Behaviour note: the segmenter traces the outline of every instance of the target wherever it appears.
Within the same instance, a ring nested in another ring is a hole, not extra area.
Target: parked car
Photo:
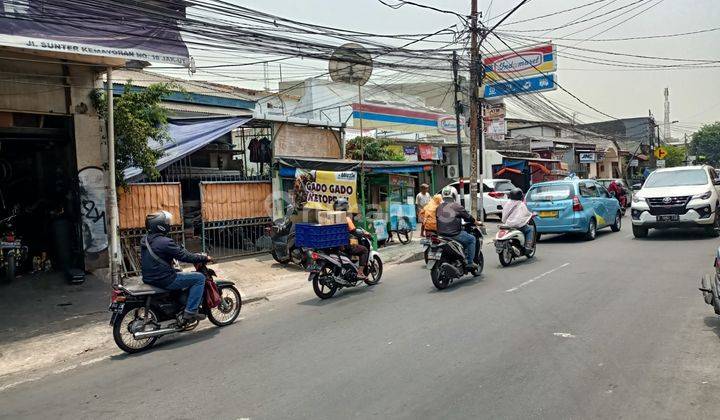
[[[598,183],[607,189],[612,181],[614,181],[619,184],[625,189],[627,197],[627,207],[630,207],[632,200],[633,190],[628,185],[624,179],[616,178],[611,178],[607,179],[595,179]]]
[[[537,214],[535,220],[538,236],[548,233],[572,233],[583,234],[587,240],[594,240],[598,230],[609,226],[613,232],[620,231],[622,220],[620,205],[616,199],[609,194],[606,188],[592,180],[573,178],[568,178],[562,181],[553,181],[534,184],[528,191],[526,198],[526,203],[529,210]]]
[[[486,219],[488,215],[493,215],[500,216],[502,212],[502,207],[508,200],[507,193],[515,187],[510,180],[503,179],[483,179],[483,219]],[[456,189],[459,194],[463,194],[464,204],[465,208],[469,211],[471,205],[469,200],[470,194],[470,186],[468,181],[464,181],[463,192],[460,191],[459,182],[455,182],[449,185]],[[478,189],[479,191],[479,182]]]
[[[704,227],[707,234],[715,237],[720,236],[720,215],[716,211],[720,202],[718,191],[720,181],[714,168],[705,166],[688,166],[658,169],[651,173],[639,191],[635,193],[631,207],[631,216],[634,236],[638,238],[646,237],[650,228],[693,227]]]

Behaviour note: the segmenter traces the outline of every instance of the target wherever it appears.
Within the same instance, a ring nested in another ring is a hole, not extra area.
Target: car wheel
[[[705,228],[706,235],[710,236],[711,237],[716,237],[720,236],[720,213],[718,213],[718,208],[716,207],[715,219],[713,225],[709,227]]]
[[[642,226],[637,226],[633,225],[632,228],[633,234],[635,238],[646,238],[648,235],[648,228],[640,227]]]
[[[611,226],[611,230],[614,232],[619,232],[621,229],[622,220],[622,216],[620,210],[616,215],[614,223]]]
[[[585,239],[589,241],[591,241],[595,239],[597,235],[597,224],[594,218],[591,218],[589,224],[588,230],[585,235]]]

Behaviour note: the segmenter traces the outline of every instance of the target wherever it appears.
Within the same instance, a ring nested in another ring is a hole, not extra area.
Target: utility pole
[[[459,62],[456,51],[453,51],[453,59],[452,63],[454,94],[454,105],[456,126],[457,148],[457,156],[459,176],[459,183],[460,191],[459,191],[461,203],[464,208],[464,196],[463,192],[464,190],[463,180],[464,174],[463,165],[462,148],[461,131],[463,128],[460,123],[460,117],[462,105],[458,98],[459,88],[458,72]]]
[[[685,164],[686,166],[690,164],[689,161],[689,154],[687,137],[687,133],[685,133],[684,136],[684,144],[685,160]]]
[[[480,55],[478,39],[478,9],[477,0],[471,0],[470,31],[470,94],[469,98],[470,114],[470,140],[469,138],[470,148],[471,165],[470,174],[470,184],[471,214],[481,220],[482,215],[478,213],[478,197],[483,197],[478,195],[478,167],[479,149],[482,150],[481,141],[482,141],[479,130],[481,127],[480,119],[479,78],[480,68]]]

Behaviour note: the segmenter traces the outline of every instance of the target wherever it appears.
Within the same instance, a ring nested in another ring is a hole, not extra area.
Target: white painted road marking
[[[555,336],[565,338],[575,338],[575,335],[569,333],[565,333],[557,332],[552,334]]]
[[[560,266],[539,275],[524,282],[517,286],[510,289],[506,290],[506,292],[513,292],[534,282],[554,272],[570,265],[570,263],[564,263],[564,264]]]

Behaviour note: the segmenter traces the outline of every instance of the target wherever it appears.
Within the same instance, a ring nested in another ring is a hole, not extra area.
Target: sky
[[[663,88],[670,88],[671,120],[678,120],[673,129],[673,137],[692,132],[703,124],[720,120],[720,68],[655,70],[619,69],[596,64],[579,62],[566,57],[558,57],[557,79],[565,88],[600,111],[618,118],[646,116],[650,110],[660,122],[664,115]],[[377,0],[230,0],[243,6],[307,22],[374,33],[423,33],[432,32],[459,22],[454,16],[407,5],[395,10],[383,5]],[[549,32],[544,38],[550,40],[560,37],[583,39],[593,36],[598,39],[658,35],[686,32],[720,27],[720,0],[644,0],[642,7],[606,24],[594,26],[603,19]],[[669,60],[652,60],[653,64],[677,63],[674,59],[720,60],[720,30],[681,37],[609,42],[555,40],[556,43],[625,54],[665,57]],[[504,31],[522,31],[556,27],[603,5],[609,10],[628,4],[635,0],[606,0],[572,12],[503,27]],[[509,18],[507,22],[531,18],[590,3],[595,0],[531,0]],[[236,72],[229,71],[213,73],[215,80],[252,88],[264,88],[264,69],[260,66]],[[583,123],[610,119],[590,109],[561,90],[546,94],[547,98],[575,111]],[[327,64],[319,61],[298,59],[283,64],[283,79],[300,79],[324,72]],[[518,5],[520,0],[478,0],[484,22]],[[471,0],[415,0],[421,3],[467,15]],[[267,68],[269,89],[277,89],[280,65],[272,62]],[[654,3],[652,8],[603,34],[597,34]],[[200,55],[196,59],[198,65],[213,64],[227,59]],[[591,54],[595,57],[638,62],[638,58]],[[498,50],[502,44],[491,38]],[[192,77],[201,79],[209,76],[198,74]],[[591,55],[586,52],[567,50],[579,54]],[[384,0],[395,5],[399,0]]]

